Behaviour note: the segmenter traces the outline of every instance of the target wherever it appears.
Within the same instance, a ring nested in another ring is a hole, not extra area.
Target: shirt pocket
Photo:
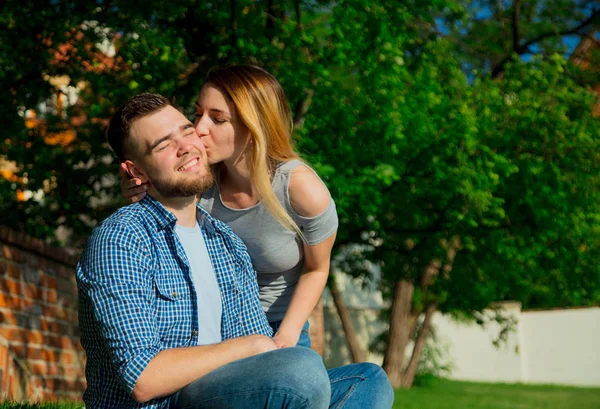
[[[192,306],[190,289],[188,284],[181,271],[166,267],[160,268],[154,278],[155,289],[157,294],[155,307],[156,309],[156,320],[162,344],[168,348],[179,347],[188,345],[193,337],[192,330],[192,318],[194,310]]]
[[[165,301],[180,302],[189,299],[190,293],[189,285],[183,276],[180,271],[175,271],[172,268],[166,267],[160,269],[159,273],[155,276],[155,285],[159,298]]]

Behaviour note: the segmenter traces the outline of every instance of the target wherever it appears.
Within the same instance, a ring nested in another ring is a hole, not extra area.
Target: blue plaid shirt
[[[118,210],[93,231],[76,270],[79,293],[79,322],[81,333],[81,342],[87,354],[86,376],[88,385],[83,397],[88,409],[125,408],[164,408],[169,406],[169,397],[155,399],[140,405],[130,395],[138,378],[151,360],[162,350],[197,345],[198,325],[197,296],[191,279],[189,263],[182,245],[174,231],[177,218],[152,197],[148,196],[141,201]],[[213,218],[198,205],[198,217],[221,292],[223,310],[221,332],[223,340],[254,334],[273,335],[260,304],[256,275],[244,244],[225,224]]]

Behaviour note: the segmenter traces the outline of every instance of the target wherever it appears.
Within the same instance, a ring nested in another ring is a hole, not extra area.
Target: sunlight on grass
[[[600,409],[600,388],[582,388],[546,385],[500,384],[477,383],[441,380],[434,380],[426,385],[406,390],[397,390],[393,409],[537,409]]]

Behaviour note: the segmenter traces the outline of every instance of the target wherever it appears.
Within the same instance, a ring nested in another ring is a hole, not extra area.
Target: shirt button
[[[172,297],[175,298],[177,298],[177,292],[175,291],[172,292]]]
[[[193,329],[195,330],[192,330],[192,336],[197,336],[198,334],[197,330]]]

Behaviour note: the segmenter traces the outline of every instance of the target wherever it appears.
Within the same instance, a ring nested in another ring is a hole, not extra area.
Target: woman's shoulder
[[[307,217],[313,217],[322,214],[329,207],[331,199],[330,193],[325,185],[313,169],[303,162],[299,162],[291,171],[288,187],[288,194],[291,206],[300,216]]]

